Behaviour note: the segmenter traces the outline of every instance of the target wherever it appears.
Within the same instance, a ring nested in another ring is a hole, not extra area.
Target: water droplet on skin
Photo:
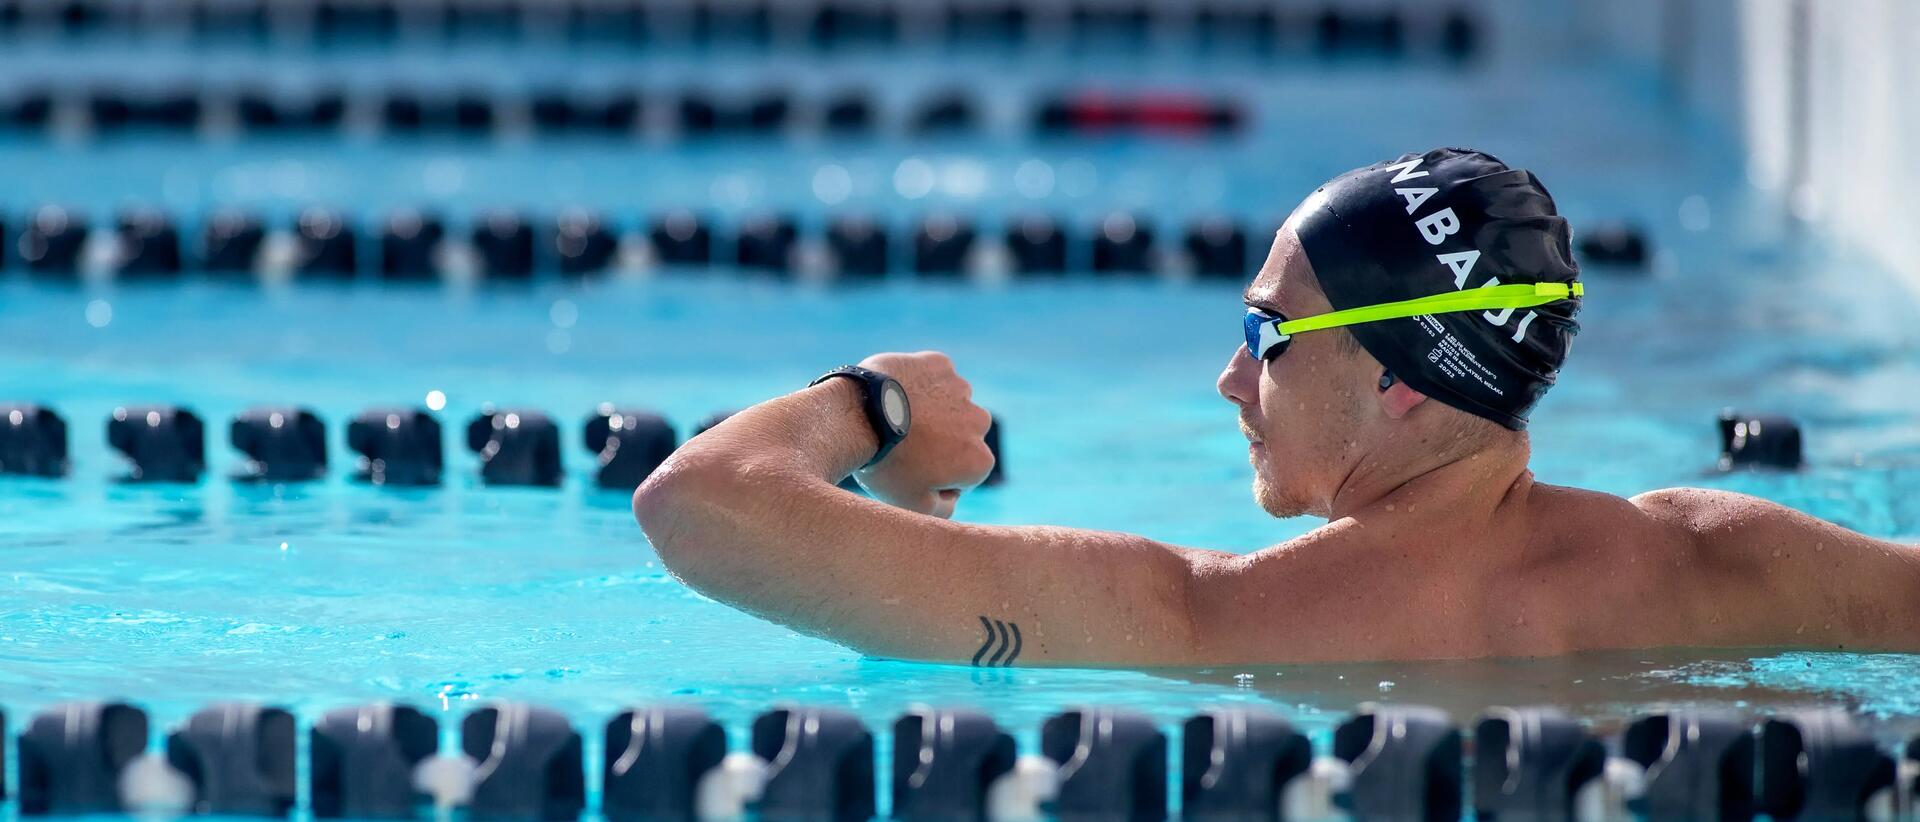
[[[1385,510],[1392,513],[1395,509],[1395,504],[1389,503],[1385,505]]]
[[[1822,552],[1824,549],[1824,543],[1816,543],[1815,548],[1816,552]]]
[[[1772,551],[1772,558],[1778,558],[1782,556],[1782,549],[1777,548]]]

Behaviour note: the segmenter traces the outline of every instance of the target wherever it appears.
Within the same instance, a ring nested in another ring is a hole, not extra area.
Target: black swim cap
[[[1332,307],[1341,310],[1492,285],[1545,282],[1574,283],[1579,273],[1569,248],[1569,229],[1549,194],[1531,172],[1511,168],[1488,154],[1462,149],[1442,148],[1351,171],[1327,182],[1297,208],[1289,220]],[[1365,323],[1347,327],[1360,344],[1396,377],[1423,394],[1516,431],[1525,428],[1528,413],[1553,383],[1579,325],[1573,320],[1581,301],[1576,297],[1528,309],[1448,313]]]

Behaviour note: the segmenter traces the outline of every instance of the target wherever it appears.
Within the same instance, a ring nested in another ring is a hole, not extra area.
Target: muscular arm
[[[1669,489],[1636,496],[1632,502],[1653,518],[1683,531],[1702,561],[1700,593],[1717,623],[1721,644],[1790,645],[1855,649],[1920,650],[1920,547],[1874,539],[1768,501],[1737,493],[1699,489]]]
[[[995,665],[1181,665],[1193,660],[1195,629],[1189,604],[1196,568],[1232,559],[1229,555],[1183,549],[1128,535],[1039,527],[990,527],[962,524],[900,509],[838,489],[834,485],[874,451],[874,437],[858,413],[858,386],[846,380],[834,380],[745,410],[683,446],[635,492],[634,514],[666,566],[695,590],[751,613],[880,656]]]

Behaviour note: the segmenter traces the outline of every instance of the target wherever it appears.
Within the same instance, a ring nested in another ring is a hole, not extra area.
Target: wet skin
[[[1262,363],[1237,350],[1217,380],[1249,440],[1256,501],[1275,516],[1316,515],[1328,524],[1294,539],[1245,555],[1165,544],[1139,536],[1051,527],[990,527],[950,521],[956,498],[983,480],[993,461],[982,440],[989,420],[948,358],[936,352],[875,355],[860,364],[900,379],[913,403],[912,433],[882,463],[857,473],[873,499],[834,488],[877,449],[854,382],[837,379],[756,405],[684,445],[634,495],[635,516],[669,570],[701,593],[763,617],[876,656],[992,665],[1161,666],[1540,656],[1599,649],[1766,646],[1920,651],[1920,547],[1875,540],[1755,497],[1701,489],[1665,489],[1627,498],[1534,482],[1526,435],[1479,421],[1398,384],[1380,391],[1381,368],[1371,357],[1328,332],[1298,335],[1284,355]],[[1290,228],[1282,228],[1246,302],[1297,318],[1331,310]],[[1010,625],[1019,631],[1018,653],[989,626]]]

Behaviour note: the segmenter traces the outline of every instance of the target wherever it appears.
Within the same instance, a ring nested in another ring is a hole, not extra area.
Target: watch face
[[[887,423],[897,431],[904,432],[908,426],[909,409],[904,389],[895,381],[889,380],[884,385],[882,392],[882,407]]]

